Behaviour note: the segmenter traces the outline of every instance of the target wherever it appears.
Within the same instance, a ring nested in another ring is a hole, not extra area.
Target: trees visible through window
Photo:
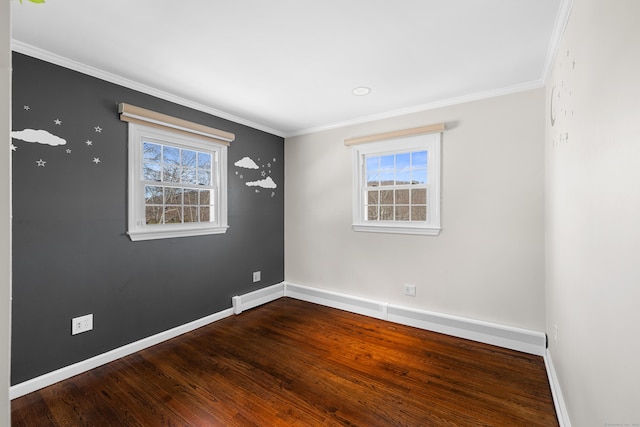
[[[145,224],[171,224],[209,222],[215,222],[215,185],[213,172],[217,167],[216,153],[199,151],[150,142],[143,142],[143,159],[142,178],[144,182]]]

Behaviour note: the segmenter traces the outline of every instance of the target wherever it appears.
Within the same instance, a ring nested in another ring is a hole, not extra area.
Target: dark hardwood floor
[[[542,358],[496,347],[378,320],[288,298],[284,298],[239,315],[228,318],[17,399],[12,402],[12,426],[379,426],[558,426]]]

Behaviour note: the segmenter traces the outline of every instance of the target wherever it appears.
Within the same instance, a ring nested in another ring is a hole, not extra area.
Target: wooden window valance
[[[118,106],[118,111],[120,115],[120,119],[127,122],[140,124],[195,136],[207,139],[219,144],[229,145],[235,138],[234,134],[210,127],[146,109],[121,102]]]
[[[344,140],[344,144],[348,146],[391,139],[411,136],[430,133],[440,133],[446,131],[445,123],[440,123],[408,129],[406,129],[371,135],[346,139]]]

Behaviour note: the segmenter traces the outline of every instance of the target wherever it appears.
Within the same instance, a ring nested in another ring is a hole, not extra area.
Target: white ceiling
[[[542,86],[568,13],[568,0],[268,0],[46,0],[46,4],[12,1],[13,49],[168,99],[283,136],[290,136],[434,107]],[[354,96],[351,91],[361,85],[373,89],[368,96]]]

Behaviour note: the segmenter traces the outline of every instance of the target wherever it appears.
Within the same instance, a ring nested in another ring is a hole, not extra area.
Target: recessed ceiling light
[[[371,89],[367,87],[361,86],[363,87],[357,87],[354,89],[353,89],[352,93],[357,96],[363,96],[369,94],[371,91]]]

